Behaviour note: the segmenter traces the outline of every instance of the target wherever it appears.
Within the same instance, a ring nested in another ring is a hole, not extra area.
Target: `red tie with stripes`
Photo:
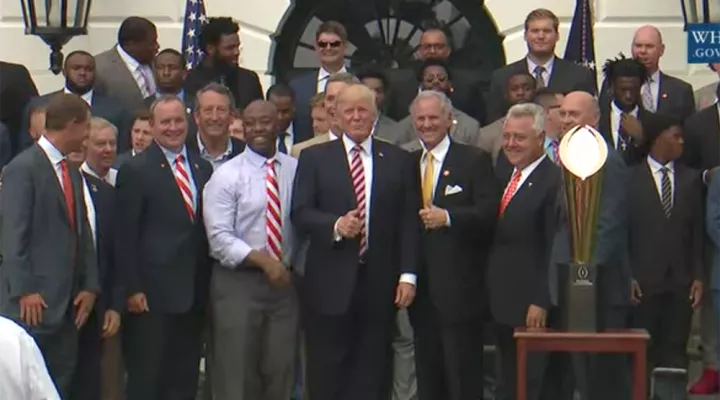
[[[190,177],[183,163],[185,159],[184,155],[180,154],[175,157],[175,179],[182,195],[185,207],[191,220],[194,220],[194,212],[192,192],[190,188]]]
[[[366,213],[366,203],[365,180],[364,168],[361,157],[363,150],[362,146],[356,145],[351,151],[351,167],[350,165],[351,174],[357,206],[359,213],[359,218],[361,222],[359,257],[362,260],[367,250],[367,240],[365,219]]]
[[[275,166],[277,161],[272,159],[267,160],[266,191],[267,196],[266,219],[267,245],[269,253],[277,260],[281,260],[282,256],[282,228],[281,209],[279,187]]]

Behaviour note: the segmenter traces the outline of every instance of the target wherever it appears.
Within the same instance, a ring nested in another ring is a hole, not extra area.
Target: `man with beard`
[[[217,400],[289,400],[295,376],[298,312],[296,295],[290,272],[293,260],[295,239],[290,218],[290,205],[297,160],[276,150],[278,127],[277,111],[271,102],[253,101],[243,112],[247,149],[218,169],[209,181],[203,196],[205,224],[210,240],[210,253],[215,260],[210,288],[213,323],[213,389]]]
[[[418,72],[417,79],[421,90],[433,90],[444,93],[448,98],[453,91],[452,76],[448,63],[440,59],[429,59],[424,61]],[[478,121],[456,108],[452,108],[452,125],[449,131],[450,138],[454,141],[464,144],[476,143],[480,127]],[[414,128],[413,128],[411,115],[398,122],[396,129],[398,137],[390,142],[403,146],[407,145],[406,150],[411,151],[415,151],[421,148]]]
[[[188,73],[184,85],[185,92],[192,97],[199,90],[211,82],[216,82],[228,87],[233,95],[234,101],[238,108],[243,109],[254,100],[263,99],[262,88],[257,74],[253,71],[243,68],[238,65],[240,42],[239,33],[239,25],[228,17],[220,17],[216,18],[209,18],[207,23],[200,29],[199,43],[205,55],[202,61]]]
[[[112,97],[107,96],[94,90],[96,81],[95,58],[86,51],[73,51],[66,57],[63,72],[65,79],[65,87],[58,91],[34,98],[30,102],[24,112],[22,124],[22,145],[24,149],[28,147],[34,142],[29,131],[31,111],[39,108],[48,103],[49,99],[57,93],[72,93],[78,95],[89,104],[93,115],[107,120],[118,128],[118,138],[117,143],[118,151],[123,152],[130,149],[130,132],[133,121],[132,115],[125,109],[120,101]]]
[[[611,148],[616,150],[628,165],[633,165],[645,159],[648,152],[647,147],[643,140],[642,121],[653,114],[644,108],[641,102],[641,87],[648,77],[647,69],[642,63],[634,59],[627,58],[621,54],[618,58],[607,61],[603,67],[603,72],[610,88],[611,96],[600,103],[600,111],[599,130]]]

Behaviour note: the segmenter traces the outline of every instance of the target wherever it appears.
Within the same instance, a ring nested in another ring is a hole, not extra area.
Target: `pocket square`
[[[445,193],[444,193],[446,196],[462,192],[463,191],[462,187],[461,187],[457,185],[447,185],[445,189]]]

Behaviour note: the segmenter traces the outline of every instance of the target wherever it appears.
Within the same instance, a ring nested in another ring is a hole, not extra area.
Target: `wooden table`
[[[600,353],[632,353],[634,361],[633,372],[633,400],[647,400],[646,383],[646,357],[647,343],[650,337],[646,330],[619,330],[595,333],[587,332],[566,332],[547,329],[517,328],[514,333],[514,337],[517,343],[517,400],[527,400],[527,353],[532,351],[541,352],[577,352]]]

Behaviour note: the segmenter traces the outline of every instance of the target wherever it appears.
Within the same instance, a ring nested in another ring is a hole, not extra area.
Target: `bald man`
[[[641,88],[642,106],[647,111],[673,115],[683,121],[695,112],[695,101],[692,86],[688,83],[678,78],[663,73],[660,69],[660,58],[664,55],[665,47],[661,33],[655,26],[647,25],[640,28],[635,32],[631,46],[632,56],[642,62],[648,70],[650,78]],[[608,82],[604,81],[601,101],[609,101],[611,94],[608,88]]]
[[[603,170],[599,215],[595,233],[596,245],[590,263],[598,266],[603,280],[598,289],[598,296],[601,300],[597,308],[600,326],[604,329],[625,329],[629,310],[631,276],[628,260],[626,201],[625,195],[627,172],[624,161],[616,151],[608,145],[608,157]],[[625,358],[621,355],[603,354],[573,356],[575,367],[576,381],[584,399],[594,400],[627,399],[630,393],[630,375]],[[562,100],[560,114],[563,126],[562,132],[566,132],[576,125],[588,125],[597,129],[600,116],[598,102],[587,92],[571,92]],[[562,308],[558,301],[558,265],[570,263],[571,259],[569,232],[567,225],[567,216],[566,212],[561,215],[560,228],[556,235],[550,269],[550,283],[552,302]],[[550,368],[556,380],[563,375],[558,367]],[[556,399],[566,399],[559,394]]]

